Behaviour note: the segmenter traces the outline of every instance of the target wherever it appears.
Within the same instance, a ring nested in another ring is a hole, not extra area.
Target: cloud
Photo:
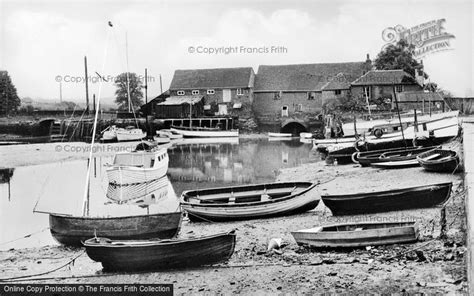
[[[114,76],[126,70],[125,47],[125,33],[128,32],[129,70],[143,74],[145,66],[155,79],[149,86],[149,95],[159,94],[159,74],[163,75],[164,90],[169,84],[175,69],[251,66],[256,70],[259,64],[277,64],[362,61],[369,52],[373,60],[383,44],[381,33],[384,28],[399,24],[410,26],[441,17],[447,18],[447,30],[456,35],[455,50],[430,56],[425,62],[426,68],[433,80],[459,95],[465,95],[468,88],[472,96],[472,29],[468,29],[472,24],[471,3],[461,1],[457,6],[437,3],[387,1],[383,3],[353,1],[341,4],[337,2],[308,2],[282,3],[262,2],[222,3],[213,1],[187,2],[143,2],[137,1],[115,6],[109,2],[80,2],[73,7],[52,2],[33,8],[10,4],[9,9],[4,11],[4,41],[2,45],[3,68],[9,71],[21,96],[58,98],[58,84],[54,80],[56,75],[83,75],[83,56],[88,55],[89,72],[101,71],[108,30],[110,35],[105,74]],[[218,47],[242,46],[246,47],[283,46],[289,50],[284,54],[238,54],[220,55],[192,54],[187,51],[190,46]],[[85,89],[83,83],[63,84],[63,96],[71,99],[84,97]],[[114,86],[108,82],[103,89],[103,96],[113,96]],[[114,29],[107,27],[107,20],[113,21]],[[97,84],[92,84],[90,92],[97,92]]]

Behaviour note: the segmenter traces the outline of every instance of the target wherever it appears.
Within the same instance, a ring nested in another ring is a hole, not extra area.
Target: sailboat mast
[[[404,144],[405,148],[406,150],[407,148],[407,146],[406,141],[404,136],[404,132],[401,120],[400,111],[398,102],[396,93],[395,84],[393,84],[393,89],[394,97],[396,105],[399,121],[401,131]]]
[[[91,169],[90,160],[92,159],[93,149],[95,141],[96,134],[97,128],[97,123],[100,103],[102,84],[102,76],[100,80],[98,91],[98,96],[95,109],[95,113],[93,127],[90,151],[89,154],[85,188],[84,195],[84,199],[82,205],[82,215],[85,216],[89,214],[90,184],[90,173]],[[105,67],[105,61],[106,61],[110,31],[108,31],[107,34],[106,45],[104,51],[104,61],[102,67],[102,71]],[[110,21],[109,24],[110,27]]]
[[[130,91],[130,84],[129,71],[129,67],[128,50],[128,33],[126,33],[126,55],[127,71],[126,75],[127,83],[127,89],[128,107],[128,111],[129,113],[131,112],[131,108]]]

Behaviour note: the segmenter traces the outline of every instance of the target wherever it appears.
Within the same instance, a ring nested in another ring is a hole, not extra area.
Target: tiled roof
[[[371,70],[361,77],[350,84],[354,86],[360,85],[358,86],[367,85],[381,85],[404,84],[417,84],[416,80],[412,76],[406,72],[402,70]]]
[[[193,96],[172,96],[168,97],[165,101],[162,102],[157,104],[158,105],[177,105],[188,104],[190,103],[194,105],[196,103],[202,100],[203,98],[203,96],[195,95]]]
[[[318,91],[329,82],[331,82],[333,77],[340,73],[344,73],[349,82],[353,81],[362,75],[366,66],[365,62],[351,62],[347,63],[329,63],[307,64],[283,65],[260,65],[256,76],[255,91]]]
[[[350,77],[346,77],[346,75],[342,73],[339,73],[329,82],[324,85],[324,86],[320,89],[324,91],[339,90],[345,90],[350,88],[350,80],[349,82]]]
[[[228,68],[204,69],[176,70],[173,77],[170,87],[171,90],[193,89],[236,88],[242,88],[253,87],[253,79],[251,79],[254,70],[250,67],[243,67],[241,68]]]
[[[425,102],[434,101],[442,101],[444,96],[440,93],[436,92],[413,91],[409,91],[411,92],[404,92],[398,93],[398,97],[399,101],[416,101],[420,102],[425,101]]]

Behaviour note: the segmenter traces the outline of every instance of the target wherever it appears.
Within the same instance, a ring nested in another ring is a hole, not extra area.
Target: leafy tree
[[[138,77],[135,73],[129,73],[129,80],[130,98],[132,106],[133,106],[133,110],[138,110],[143,103],[142,83]],[[115,86],[118,88],[115,92],[116,97],[115,101],[118,105],[120,110],[128,110],[128,104],[127,81],[127,73],[122,73],[117,77],[115,81]]]
[[[332,100],[328,100],[323,106],[323,110],[324,114],[330,114],[341,115],[349,113],[351,114],[364,112],[366,106],[364,97],[356,97],[350,93],[345,96]]]
[[[374,62],[375,68],[378,70],[390,70],[401,69],[415,77],[415,71],[422,68],[421,64],[413,58],[413,53],[415,46],[402,39],[403,40],[398,41],[395,45],[391,44],[384,48],[377,56]],[[423,73],[425,78],[429,78],[427,74]]]
[[[13,84],[9,75],[7,71],[0,71],[0,115],[8,115],[9,113],[17,111],[18,107],[21,105],[21,101],[17,94],[16,88]]]

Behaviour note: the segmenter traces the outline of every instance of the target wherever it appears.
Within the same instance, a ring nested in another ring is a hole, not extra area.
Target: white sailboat
[[[169,159],[166,146],[164,149],[160,147],[151,151],[139,151],[116,153],[113,164],[106,170],[108,178],[110,184],[123,185],[127,185],[148,182],[158,179],[166,175],[169,163]]]

